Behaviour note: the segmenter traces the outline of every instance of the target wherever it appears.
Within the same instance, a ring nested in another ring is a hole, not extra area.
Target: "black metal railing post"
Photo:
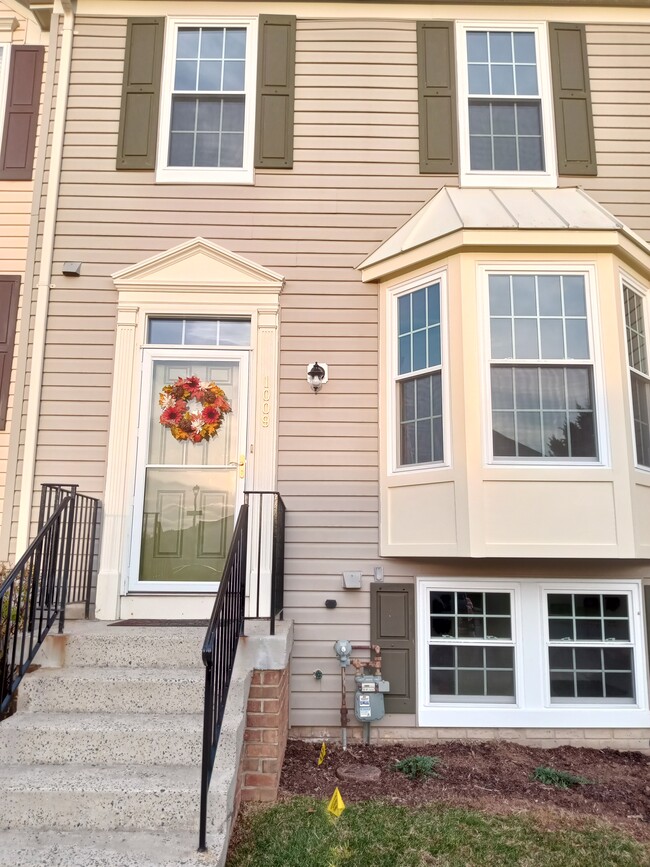
[[[77,486],[47,485],[42,486],[38,517],[38,531],[36,537],[0,585],[0,715],[7,711],[19,684],[53,624],[58,619],[60,633],[65,623],[65,607],[71,596],[72,576],[78,562],[82,560],[92,569],[95,548],[97,501],[77,493]],[[82,526],[77,520],[80,502],[94,510],[95,519]],[[73,596],[75,601],[82,601],[75,590]],[[90,587],[90,581],[83,586]]]

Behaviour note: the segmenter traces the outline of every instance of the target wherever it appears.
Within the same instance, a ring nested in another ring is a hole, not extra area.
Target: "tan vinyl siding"
[[[457,185],[457,178],[418,174],[415,21],[297,20],[297,43],[294,170],[258,170],[254,186],[155,185],[153,172],[115,172],[115,165],[126,20],[83,16],[77,19],[50,306],[36,479],[80,482],[83,492],[103,496],[109,407],[112,399],[112,369],[116,298],[110,274],[199,234],[287,277],[282,297],[279,487],[287,505],[286,614],[295,620],[292,724],[298,726],[337,725],[340,680],[331,645],[337,637],[367,643],[369,636],[368,577],[378,563],[378,303],[376,286],[362,284],[355,267],[444,184]],[[644,148],[650,125],[646,117],[650,86],[650,29],[609,26],[587,27],[599,168],[598,177],[580,179],[586,189],[632,228],[650,240],[650,166]],[[433,571],[430,563],[383,560],[386,580],[402,580]],[[305,364],[315,359],[329,363],[330,382],[317,397],[306,388]],[[364,573],[364,591],[342,591],[341,572],[358,568]],[[82,277],[76,280],[59,275],[65,259],[82,260]],[[462,561],[438,566],[449,574],[467,574],[478,567]],[[635,75],[616,78],[621,57]],[[338,600],[334,612],[324,608],[326,597]],[[327,675],[319,684],[311,676],[318,667]]]

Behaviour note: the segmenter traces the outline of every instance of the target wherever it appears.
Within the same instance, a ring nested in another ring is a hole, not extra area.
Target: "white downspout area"
[[[72,0],[54,0],[54,13],[63,15],[63,23],[57,92],[55,96],[55,108],[50,159],[50,165],[44,214],[40,274],[37,289],[37,298],[34,324],[29,391],[26,419],[26,434],[22,470],[16,546],[18,556],[26,549],[29,543],[42,386],[50,286],[51,282],[59,191],[73,43],[74,13]],[[48,118],[43,118],[43,134],[47,135]]]

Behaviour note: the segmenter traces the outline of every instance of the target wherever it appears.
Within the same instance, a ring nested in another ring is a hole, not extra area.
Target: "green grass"
[[[492,815],[436,805],[419,808],[410,808],[367,802],[349,805],[338,820],[327,814],[325,803],[306,798],[296,799],[253,811],[240,818],[237,833],[237,843],[231,848],[227,867],[605,867],[650,867],[650,849],[604,825],[589,824],[578,829],[562,827],[545,831],[529,817]]]
[[[549,767],[540,766],[534,769],[531,779],[547,785],[554,785],[556,788],[567,789],[580,785],[588,785],[591,781],[583,777],[575,775],[566,771],[559,771]]]

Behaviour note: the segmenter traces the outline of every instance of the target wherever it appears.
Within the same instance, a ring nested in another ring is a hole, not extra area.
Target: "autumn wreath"
[[[159,403],[163,410],[160,417],[160,423],[165,427],[169,428],[174,438],[180,441],[188,440],[196,443],[207,440],[216,435],[223,422],[223,416],[231,412],[232,408],[223,390],[213,382],[203,382],[195,376],[185,378],[179,377],[177,381],[163,387],[159,397]]]

